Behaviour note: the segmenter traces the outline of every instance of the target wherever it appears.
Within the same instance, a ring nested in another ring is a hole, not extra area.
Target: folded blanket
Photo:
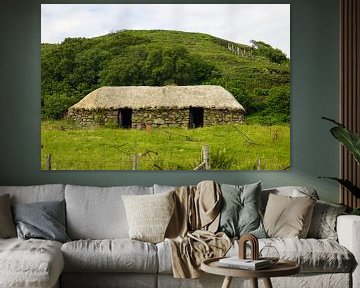
[[[217,257],[221,257],[225,255],[231,246],[231,241],[224,232],[219,232],[215,234],[212,232],[197,230],[192,233],[188,233],[186,237],[176,240],[166,239],[170,245],[172,253],[172,266],[174,278],[197,278],[201,276],[203,272],[200,269],[202,261],[209,258]]]
[[[221,191],[219,185],[212,181],[202,181],[195,187],[187,186],[183,186],[176,189],[174,194],[175,200],[175,211],[166,231],[165,236],[170,245],[172,253],[172,263],[173,273],[175,278],[197,278],[202,274],[200,267],[202,261],[209,258],[224,256],[231,246],[231,240],[222,232],[215,234],[218,228],[220,216],[221,204]]]

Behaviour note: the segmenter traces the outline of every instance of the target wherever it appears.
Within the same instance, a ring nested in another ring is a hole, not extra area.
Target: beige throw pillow
[[[310,225],[312,214],[316,200],[310,197],[292,197],[270,194],[269,199],[267,204],[263,221],[264,227],[269,237],[288,238],[298,237],[301,238],[306,238]]]
[[[126,195],[122,196],[126,212],[129,229],[129,238],[154,243],[161,242],[164,238],[165,232],[174,210],[175,204],[173,196],[174,191],[152,195]]]
[[[16,230],[11,211],[10,196],[7,194],[0,196],[0,238],[12,238],[17,236],[16,231]]]

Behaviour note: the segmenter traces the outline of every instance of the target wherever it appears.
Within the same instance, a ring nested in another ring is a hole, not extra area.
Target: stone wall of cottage
[[[133,110],[132,115],[132,124],[133,128],[143,128],[147,126],[156,127],[188,127],[189,121],[189,114],[188,109],[167,109],[160,108],[156,109],[141,109]]]
[[[101,125],[110,124],[117,124],[118,120],[118,110],[86,110],[82,109],[74,110],[70,109],[68,112],[67,117],[74,120],[74,121],[83,126]]]
[[[132,114],[132,128],[142,129],[148,127],[182,127],[186,128],[189,126],[190,116],[189,109],[165,109],[160,108],[156,109],[133,109]],[[67,116],[68,118],[72,119],[83,126],[100,125],[113,124],[118,126],[118,110],[86,110],[80,109],[78,110],[69,110]],[[204,126],[208,126],[220,124],[242,123],[244,120],[244,114],[238,111],[226,109],[204,109]]]
[[[233,124],[240,123],[244,122],[244,114],[241,112],[235,110],[225,109],[204,109],[204,126],[210,126],[220,124]]]

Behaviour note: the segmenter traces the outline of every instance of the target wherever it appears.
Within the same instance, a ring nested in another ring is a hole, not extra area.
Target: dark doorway
[[[128,128],[126,129],[132,128],[132,109],[126,108],[122,108],[124,109],[119,109],[118,116],[118,121],[119,127],[124,128]]]
[[[203,127],[204,123],[204,109],[202,108],[190,108],[189,127],[190,129],[195,128]]]

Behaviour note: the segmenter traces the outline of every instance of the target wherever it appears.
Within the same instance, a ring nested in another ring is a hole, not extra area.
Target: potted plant
[[[354,132],[349,130],[342,124],[330,118],[323,117],[321,118],[336,124],[336,126],[330,129],[331,134],[339,141],[350,151],[358,165],[360,165],[360,136]],[[356,198],[360,198],[360,188],[353,184],[350,180],[346,179],[342,179],[334,177],[318,177],[321,178],[327,178],[338,182],[353,194]],[[358,207],[353,209],[352,214],[360,215],[360,207]]]

